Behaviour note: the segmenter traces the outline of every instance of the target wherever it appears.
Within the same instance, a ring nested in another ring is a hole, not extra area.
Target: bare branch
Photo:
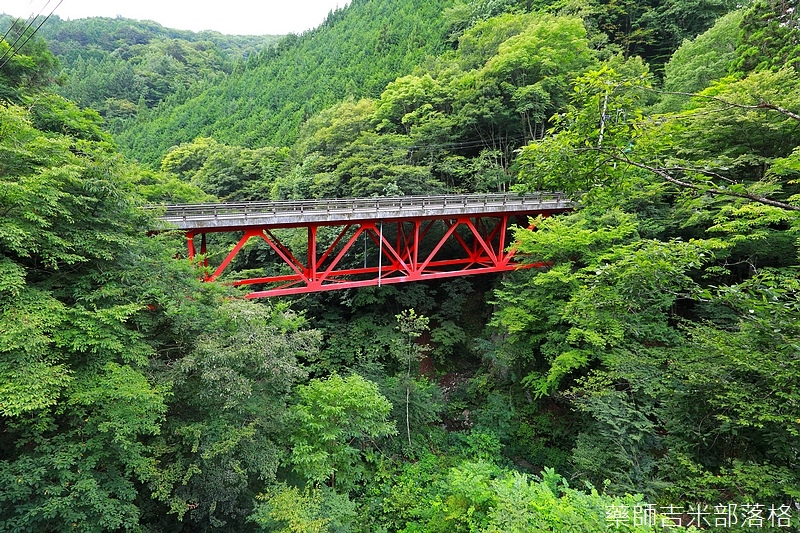
[[[761,101],[757,106],[751,106],[759,109],[768,109],[778,111],[778,112],[795,120],[800,121],[800,114],[795,113],[779,106],[769,103],[765,101]]]
[[[715,187],[705,187],[676,178],[670,174],[669,169],[660,168],[634,161],[624,155],[616,154],[607,150],[595,148],[588,148],[587,151],[598,151],[603,153],[615,160],[645,170],[658,176],[668,182],[683,188],[687,188],[707,193],[751,200],[762,204],[793,211],[800,211],[800,206],[798,206],[765,197],[760,195],[748,193],[740,193]],[[701,170],[691,169],[701,173],[710,174]],[[676,170],[687,170],[680,168],[676,168]]]
[[[749,110],[759,110],[764,109],[776,111],[792,119],[800,122],[800,114],[794,112],[775,104],[762,100],[757,105],[746,105],[733,102],[717,97],[701,95],[696,93],[692,93],[668,91],[664,91],[652,88],[646,88],[648,90],[662,94],[676,95],[715,101],[730,107]]]

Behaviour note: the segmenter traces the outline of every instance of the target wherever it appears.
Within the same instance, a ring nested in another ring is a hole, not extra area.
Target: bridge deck
[[[536,193],[532,194],[481,194],[360,198],[291,201],[174,205],[166,206],[164,214],[160,216],[170,227],[187,230],[225,231],[230,229],[253,226],[278,227],[296,227],[308,224],[339,224],[350,221],[417,219],[476,214],[483,216],[492,214],[533,213],[540,211],[559,211],[571,208],[573,204],[561,193]]]

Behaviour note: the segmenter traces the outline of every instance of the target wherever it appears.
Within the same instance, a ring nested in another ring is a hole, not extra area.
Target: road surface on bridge
[[[450,216],[525,213],[534,213],[538,211],[562,211],[570,208],[572,204],[562,193],[544,193],[524,194],[502,193],[498,194],[482,194],[357,198],[285,201],[174,205],[168,205],[160,218],[174,228],[188,230],[226,231],[230,229],[255,226],[276,227],[298,227],[310,224],[339,224],[351,221],[413,219],[434,217],[439,218]]]

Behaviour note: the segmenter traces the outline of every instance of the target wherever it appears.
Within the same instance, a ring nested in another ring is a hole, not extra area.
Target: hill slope
[[[376,97],[392,81],[443,48],[446,25],[442,23],[441,12],[454,0],[354,0],[348,7],[334,12],[318,29],[299,35],[290,35],[275,47],[249,58],[245,65],[223,80],[218,80],[201,91],[182,92],[168,99],[156,109],[128,123],[118,137],[122,150],[150,165],[156,165],[169,147],[211,133],[220,141],[253,147],[266,144],[286,146],[292,143],[303,120],[345,98]]]
[[[85,107],[91,108],[99,112],[112,130],[117,129],[120,121],[156,105],[175,92],[228,74],[246,57],[278,41],[281,36],[230,36],[211,31],[195,32],[166,28],[154,22],[117,18],[94,17],[74,20],[63,20],[53,15],[37,32],[46,40],[51,51],[58,59],[61,65],[59,93]],[[17,35],[26,27],[20,21],[6,15],[0,15],[0,27]]]

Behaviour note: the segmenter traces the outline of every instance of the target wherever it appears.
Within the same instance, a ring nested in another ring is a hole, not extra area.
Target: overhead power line
[[[17,24],[22,22],[22,18],[19,17],[12,21],[5,33],[0,40],[1,41],[5,41],[12,30]],[[35,18],[31,18],[33,15],[33,11],[31,11],[31,14],[28,19],[25,23],[25,25],[29,26]],[[29,0],[28,5],[30,7],[34,0]]]
[[[19,28],[19,32],[16,37],[13,43],[9,43],[9,47],[0,58],[0,62],[4,60],[9,53],[14,53],[17,49],[17,44],[30,30],[35,22],[50,2],[50,0],[48,0],[39,10],[38,14],[34,15],[34,11],[31,12],[27,20],[21,24],[21,17],[13,21],[3,37],[3,40],[7,40],[8,35],[16,28]],[[31,0],[28,5],[32,5],[32,0]]]
[[[61,4],[64,0],[59,0],[58,4],[49,12],[33,31],[30,31],[36,21],[51,2],[51,0],[47,0],[47,1],[34,18],[29,20],[15,41],[11,44],[9,49],[0,58],[1,61],[0,68],[1,69],[24,47],[50,17]],[[27,36],[23,42],[17,47],[17,42],[27,34]]]

